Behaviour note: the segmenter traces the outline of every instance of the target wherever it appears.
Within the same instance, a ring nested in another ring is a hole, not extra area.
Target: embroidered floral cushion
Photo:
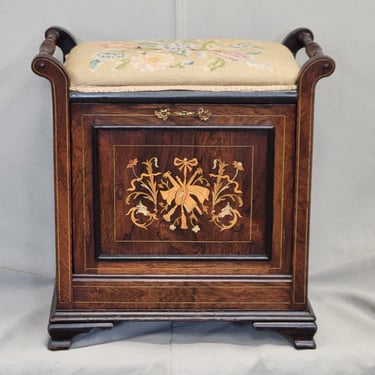
[[[107,41],[83,43],[76,46],[66,58],[65,66],[71,80],[71,90],[87,92],[100,92],[146,90],[164,90],[169,89],[226,90],[282,90],[295,89],[296,80],[299,72],[299,68],[291,52],[281,44],[263,41],[217,39],[213,40],[195,40],[159,41],[147,40],[141,41]]]

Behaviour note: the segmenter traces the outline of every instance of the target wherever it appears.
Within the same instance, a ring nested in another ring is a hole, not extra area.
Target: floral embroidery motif
[[[174,57],[172,55],[159,53],[150,53],[146,54],[143,54],[132,56],[130,62],[133,67],[141,71],[152,71],[163,70],[168,67],[172,66],[175,61]]]
[[[125,201],[131,207],[126,214],[137,227],[146,229],[156,221],[161,220],[170,223],[169,228],[172,232],[178,229],[185,230],[190,229],[196,234],[201,230],[199,219],[204,215],[222,231],[227,230],[234,227],[242,216],[238,208],[243,207],[242,192],[237,178],[240,171],[244,171],[244,167],[241,161],[233,161],[232,166],[234,173],[232,177],[226,172],[230,165],[219,159],[214,159],[212,168],[216,173],[209,173],[206,178],[197,158],[188,159],[175,157],[173,164],[181,173],[173,175],[171,171],[161,172],[156,171],[159,167],[157,158],[153,157],[143,162],[143,172],[139,175],[135,172],[138,165],[138,158],[131,159],[126,167],[132,170],[134,177],[130,182],[129,193]]]
[[[249,41],[242,42],[234,40],[199,40],[191,41],[187,40],[175,41],[162,41],[136,41],[114,42],[102,42],[100,45],[100,50],[93,55],[93,59],[89,63],[89,69],[93,72],[99,69],[103,62],[113,62],[113,69],[118,70],[123,69],[128,66],[129,62],[133,69],[143,72],[148,71],[152,72],[168,68],[175,69],[181,69],[190,67],[203,62],[204,70],[212,72],[224,67],[228,63],[244,63],[253,68],[272,71],[272,66],[265,64],[255,63],[254,56],[264,53],[260,43]]]

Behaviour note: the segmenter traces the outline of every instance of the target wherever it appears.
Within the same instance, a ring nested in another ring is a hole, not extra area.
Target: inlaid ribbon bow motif
[[[203,210],[207,212],[207,207],[204,206],[204,201],[208,199],[210,191],[207,187],[198,185],[199,183],[209,185],[208,182],[203,179],[202,174],[203,172],[201,168],[196,169],[194,173],[187,180],[187,173],[192,171],[193,167],[198,166],[198,161],[196,158],[189,160],[186,158],[184,159],[174,158],[174,165],[177,166],[180,171],[183,171],[183,181],[179,176],[173,177],[170,172],[164,173],[163,177],[171,183],[172,187],[169,189],[160,191],[162,197],[170,208],[167,213],[163,215],[163,219],[169,222],[172,220],[172,216],[179,207],[180,211],[180,215],[176,222],[180,224],[180,229],[188,229],[186,214],[190,214],[190,220],[193,226],[194,231],[199,232],[198,219],[194,212],[194,208],[200,216],[203,214]],[[175,222],[171,228],[172,230],[175,226]]]
[[[173,231],[177,229],[184,230],[190,229],[197,234],[201,229],[199,225],[199,217],[207,214],[212,222],[223,231],[234,227],[238,221],[242,217],[238,209],[243,206],[242,191],[236,179],[240,171],[245,170],[241,162],[235,161],[231,164],[235,174],[231,178],[225,169],[230,165],[218,159],[214,159],[212,169],[217,169],[217,173],[211,173],[207,176],[215,181],[210,182],[204,175],[197,158],[188,159],[175,157],[173,164],[183,175],[172,175],[171,171],[161,172],[155,172],[153,168],[159,168],[157,157],[142,162],[146,170],[138,176],[135,169],[138,164],[137,158],[131,160],[126,168],[132,169],[135,178],[131,180],[128,190],[130,192],[126,199],[126,203],[133,206],[127,212],[132,222],[138,227],[146,229],[156,220],[163,220],[170,223],[169,229]]]

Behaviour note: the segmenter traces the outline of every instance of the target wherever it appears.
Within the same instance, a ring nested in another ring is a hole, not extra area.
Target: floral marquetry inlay
[[[140,228],[146,229],[156,221],[162,220],[169,223],[170,231],[181,230],[190,230],[197,234],[201,229],[200,219],[204,216],[208,217],[208,221],[223,231],[233,228],[242,217],[240,209],[243,205],[242,192],[240,184],[237,180],[240,173],[245,170],[242,161],[233,161],[229,163],[219,159],[212,160],[210,174],[203,170],[197,158],[174,158],[173,164],[178,172],[174,174],[170,171],[161,171],[159,166],[157,157],[153,157],[147,160],[140,162],[137,157],[129,161],[127,167],[135,177],[130,180],[130,185],[127,189],[126,205],[131,206],[125,214],[130,216],[132,223]]]

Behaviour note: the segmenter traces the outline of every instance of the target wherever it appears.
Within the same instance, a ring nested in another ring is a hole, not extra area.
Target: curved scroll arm
[[[315,41],[312,31],[306,28],[298,28],[291,32],[284,38],[283,43],[293,53],[294,57],[300,49],[305,48],[306,53],[309,58],[301,68],[298,80],[300,85],[302,79],[308,80],[313,87],[320,78],[327,76],[333,73],[335,67],[335,63],[333,59],[326,55],[324,53],[321,46]]]
[[[75,39],[69,31],[61,27],[54,26],[47,29],[45,33],[45,40],[40,44],[39,53],[33,60],[32,65],[32,70],[37,74],[50,80],[51,84],[61,91],[63,88],[67,88],[67,84],[69,83],[69,78],[62,63],[53,56],[57,46],[62,50],[64,61],[66,56],[77,43]]]
[[[311,185],[312,152],[313,132],[314,105],[315,87],[319,80],[332,74],[335,69],[335,63],[332,58],[324,54],[322,48],[314,40],[313,34],[310,30],[301,28],[294,31],[285,38],[283,44],[287,46],[291,51],[295,55],[299,49],[304,47],[309,58],[301,67],[297,79],[297,93],[298,91],[296,118],[296,137],[295,180],[294,215],[296,219],[296,229],[294,233],[293,245],[294,263],[292,290],[293,302],[297,307],[306,306],[307,300],[307,295],[306,288],[298,288],[307,277],[308,270],[307,257],[310,209]]]
[[[70,141],[71,133],[69,121],[70,117],[69,92],[70,80],[64,66],[58,59],[53,56],[57,46],[61,48],[65,55],[75,44],[73,37],[67,32],[60,28],[51,28],[46,31],[46,36],[40,47],[39,52],[32,61],[32,69],[36,74],[49,80],[51,84],[53,104],[53,113],[55,176],[54,175],[56,201],[61,209],[56,210],[56,254],[57,258],[56,267],[57,282],[68,286],[57,295],[57,305],[60,307],[69,307],[72,299],[71,278],[71,272],[70,263],[67,261],[71,255],[72,241],[70,234],[70,219],[65,219],[71,217],[71,172],[70,168],[71,162]]]

